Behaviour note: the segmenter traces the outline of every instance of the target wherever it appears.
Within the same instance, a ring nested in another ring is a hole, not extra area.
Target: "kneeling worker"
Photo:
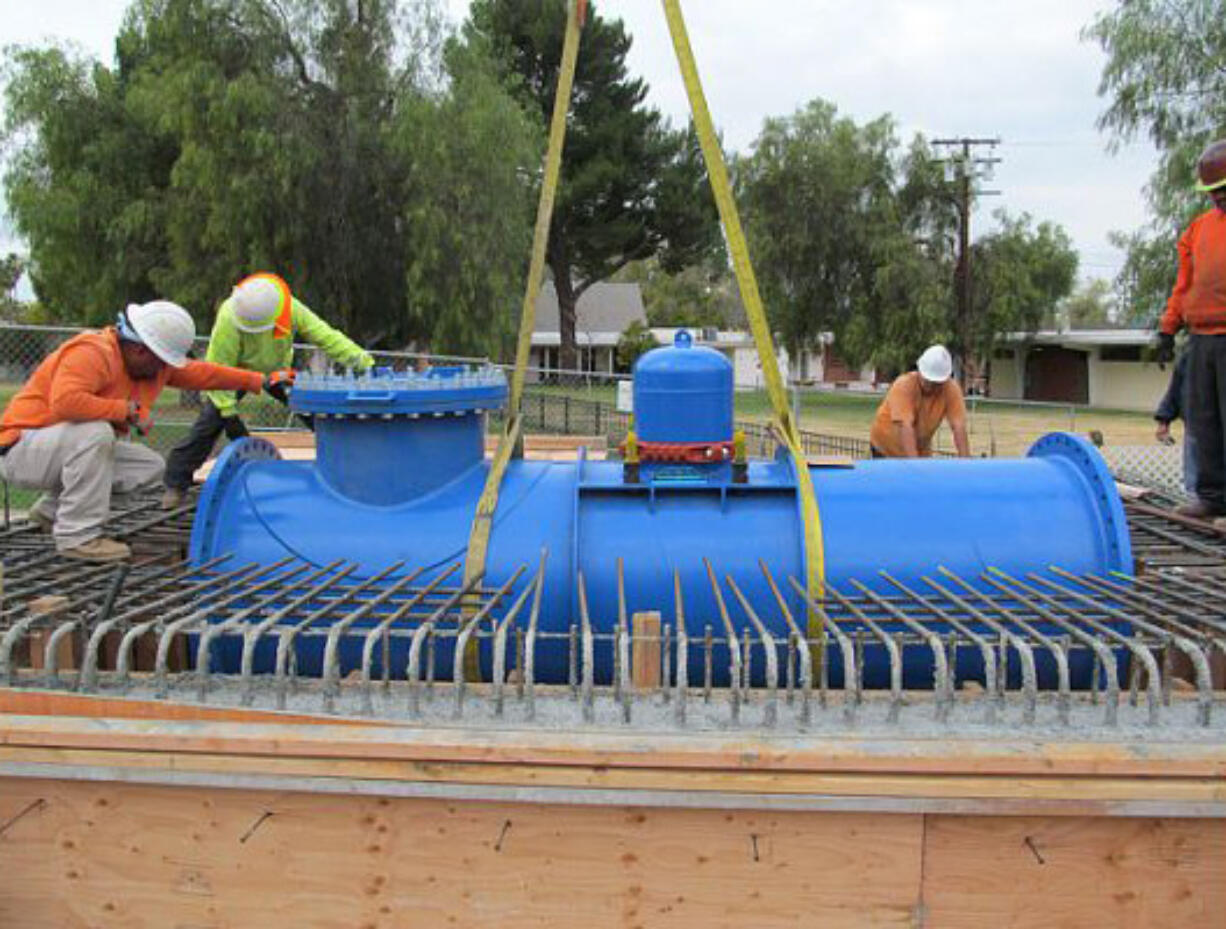
[[[120,440],[133,428],[144,435],[152,424],[150,412],[163,388],[263,390],[266,378],[257,373],[187,359],[195,337],[194,323],[185,309],[169,301],[156,300],[142,305],[132,304],[119,314],[117,326],[78,334],[45,358],[0,416],[0,474],[14,486],[45,491],[29,511],[31,520],[53,535],[60,555],[92,561],[116,561],[130,556],[129,546],[101,535],[113,494],[156,488],[164,471],[163,457],[149,447]]]
[[[892,384],[878,409],[870,435],[872,457],[926,457],[931,455],[932,439],[944,419],[948,421],[959,457],[969,457],[970,451],[966,423],[966,409],[961,389],[952,376],[952,357],[943,345],[935,345],[928,348],[918,359],[916,371],[900,375]]]
[[[326,323],[292,295],[286,282],[275,274],[259,273],[243,279],[218,309],[206,356],[208,361],[272,375],[291,366],[296,334],[324,350],[333,362],[362,372],[374,365],[371,355]],[[236,408],[243,394],[230,391],[211,391],[205,399],[203,409],[186,438],[172,449],[167,462],[163,508],[170,509],[181,505],[195,471],[205,462],[222,432],[232,441],[249,433]]]

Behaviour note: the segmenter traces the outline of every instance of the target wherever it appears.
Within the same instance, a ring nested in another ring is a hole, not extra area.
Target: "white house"
[[[848,368],[833,351],[833,336],[827,333],[822,336],[819,350],[805,352],[801,357],[799,370],[794,372],[786,349],[776,347],[781,376],[789,383],[795,378],[805,384],[819,383],[852,388],[869,388],[874,385],[876,373],[871,366],[857,371]],[[707,346],[725,354],[733,366],[735,387],[739,389],[762,389],[765,384],[759,359],[752,335],[744,330],[720,330],[713,328],[691,329],[696,344]],[[678,329],[674,327],[655,327],[651,331],[660,344],[671,344]]]
[[[579,355],[579,370],[591,372],[613,373],[616,368],[616,346],[622,333],[634,322],[647,323],[639,284],[600,282],[586,289],[579,298],[576,309],[576,339]],[[553,282],[546,282],[537,298],[535,326],[531,342],[530,366],[545,372],[558,371],[560,339],[558,302]]]
[[[1104,329],[1100,330],[1046,330],[1031,334],[1011,333],[992,355],[988,393],[995,398],[1077,403],[1109,408],[1151,411],[1169,384],[1170,368],[1161,371],[1145,349],[1154,339],[1153,331],[1142,329]]]

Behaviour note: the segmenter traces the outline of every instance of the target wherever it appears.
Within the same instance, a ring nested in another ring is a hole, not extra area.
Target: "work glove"
[[[1156,351],[1156,360],[1161,366],[1174,360],[1175,340],[1173,335],[1165,333],[1159,333]]]
[[[292,369],[281,369],[265,375],[264,382],[264,391],[278,401],[284,404],[288,404],[289,394],[296,377],[296,372]]]
[[[237,414],[223,418],[222,423],[225,434],[229,440],[234,441],[248,436],[249,432],[243,420]]]
[[[153,424],[152,418],[148,411],[137,401],[131,399],[128,404],[128,410],[127,421],[132,429],[141,437],[147,436]]]

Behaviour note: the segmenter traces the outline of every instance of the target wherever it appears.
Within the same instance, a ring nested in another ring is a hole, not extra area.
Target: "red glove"
[[[264,384],[264,391],[280,402],[287,403],[290,390],[295,382],[296,372],[292,369],[281,369],[265,375]]]

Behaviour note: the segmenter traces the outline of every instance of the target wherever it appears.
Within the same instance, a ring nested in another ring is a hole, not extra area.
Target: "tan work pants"
[[[13,486],[46,491],[31,507],[54,523],[53,533],[58,550],[76,547],[102,535],[102,527],[110,511],[112,493],[124,494],[160,486],[165,465],[161,455],[147,447],[119,439],[108,421],[58,423],[47,428],[23,430],[19,440],[0,461],[0,473]]]

